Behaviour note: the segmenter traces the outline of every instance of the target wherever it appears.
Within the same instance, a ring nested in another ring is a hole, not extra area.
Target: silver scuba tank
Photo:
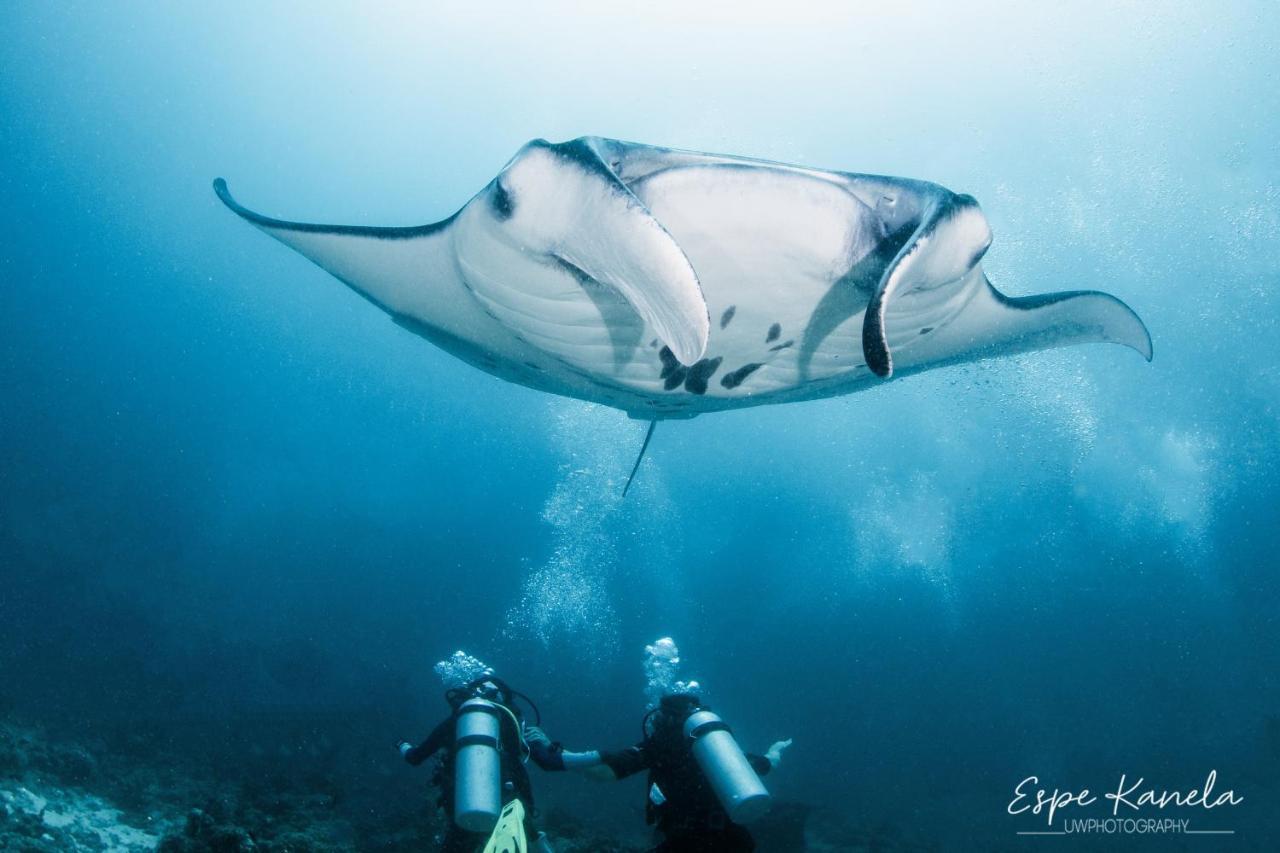
[[[693,755],[721,804],[734,822],[747,823],[759,817],[769,810],[771,797],[735,740],[728,727],[717,714],[702,708],[691,714],[684,723],[684,736],[690,739]]]
[[[458,711],[455,733],[455,763],[454,820],[459,827],[471,832],[491,832],[496,825],[501,811],[501,761],[498,749],[500,733],[500,708],[483,698],[472,698],[463,703]]]

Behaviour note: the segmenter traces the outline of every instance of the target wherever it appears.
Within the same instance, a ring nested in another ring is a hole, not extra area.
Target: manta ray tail
[[[629,475],[621,495],[625,498],[641,463],[656,427],[657,420],[651,420],[641,448]]]

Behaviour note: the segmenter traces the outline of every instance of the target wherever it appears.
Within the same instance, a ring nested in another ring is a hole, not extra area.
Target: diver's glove
[[[402,757],[407,759],[408,754],[414,747],[408,742],[401,741],[398,745],[398,749]]]
[[[780,763],[783,751],[792,745],[793,740],[789,738],[785,740],[776,742],[771,745],[765,755],[765,758],[770,762],[771,768],[775,769]]]

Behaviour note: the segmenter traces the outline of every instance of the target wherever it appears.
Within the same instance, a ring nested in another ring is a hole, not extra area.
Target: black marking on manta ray
[[[778,339],[781,333],[781,325],[775,322],[770,327],[767,333],[766,339],[766,343],[770,343]]]
[[[730,305],[723,313],[720,319],[720,329],[725,329],[733,318],[736,312],[736,305]]]
[[[542,371],[544,369],[538,365],[534,363],[529,361],[525,361],[524,364],[528,367],[538,371]]]
[[[617,175],[601,158],[599,154],[585,136],[565,142],[554,144],[542,139],[533,140],[529,145],[548,149],[563,159],[574,163],[589,173],[603,177],[610,183],[621,189],[625,194],[630,195],[630,191],[622,184]]]
[[[681,385],[685,380],[689,369],[683,366],[679,366],[667,375],[664,382],[664,389],[670,391]]]
[[[810,362],[822,342],[846,321],[866,309],[877,284],[897,254],[908,242],[918,227],[918,220],[912,219],[879,240],[876,246],[834,282],[815,308],[802,334],[798,363],[802,377],[807,377]]]
[[[688,392],[699,395],[706,394],[708,381],[723,361],[723,357],[717,357],[713,359],[702,359],[688,369],[684,387]]]
[[[495,179],[492,183],[493,188],[489,197],[490,207],[498,219],[504,221],[511,218],[513,214],[515,203],[510,193],[503,185],[500,179]]]
[[[732,389],[738,387],[748,376],[764,365],[761,363],[749,363],[721,377],[721,385],[727,389]]]
[[[777,352],[791,347],[795,344],[793,339],[787,339],[789,340],[769,348],[771,352]]]
[[[930,326],[931,327],[925,327],[920,330],[918,334],[922,336],[932,331],[934,327]]]
[[[989,290],[1003,306],[1016,310],[1032,310],[1050,305],[1080,296],[1091,295],[1106,297],[1122,304],[1123,302],[1110,294],[1099,291],[1069,291],[1045,294],[1039,294],[1022,297],[1011,297],[1001,293],[993,287]]]
[[[670,378],[677,370],[683,370],[683,368],[675,357],[669,347],[664,346],[660,351],[659,355],[662,362],[662,370],[660,374],[660,378],[665,380]],[[668,390],[675,387],[675,385],[670,385]]]
[[[460,211],[439,222],[424,225],[399,227],[340,225],[294,222],[267,217],[242,206],[230,195],[226,180],[219,178],[213,182],[214,191],[226,206],[243,219],[259,226],[297,232],[367,237],[375,239],[392,240],[412,239],[431,235],[444,230],[454,221]]]

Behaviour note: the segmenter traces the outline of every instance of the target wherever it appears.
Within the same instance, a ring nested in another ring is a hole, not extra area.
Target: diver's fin
[[[528,844],[524,829],[525,811],[520,799],[514,799],[503,807],[496,826],[483,849],[483,853],[528,853]]]
[[[893,374],[893,358],[889,344],[885,315],[894,296],[916,290],[931,290],[959,280],[977,264],[992,242],[992,232],[976,201],[970,196],[947,193],[929,208],[917,229],[888,267],[874,291],[865,313],[862,338],[864,355],[867,366],[878,376],[888,378]]]
[[[625,498],[640,465],[652,437],[658,420],[651,420],[647,432],[638,455],[624,487],[622,495]]]

